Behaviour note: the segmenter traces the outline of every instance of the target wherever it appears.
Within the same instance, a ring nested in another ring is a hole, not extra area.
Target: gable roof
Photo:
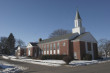
[[[37,43],[35,42],[31,42],[29,43],[33,46],[37,46]]]
[[[97,43],[97,41],[92,35],[90,32],[86,32],[82,34],[74,39],[73,41],[80,41],[78,40],[83,41],[90,42]]]
[[[79,36],[74,39],[76,40],[81,38],[90,32],[86,32],[84,33],[83,33]]]
[[[56,37],[43,40],[39,42],[39,44],[44,43],[56,41],[60,40],[69,39],[74,39],[71,37],[75,37],[78,36],[78,33],[68,33],[70,34],[63,35]]]

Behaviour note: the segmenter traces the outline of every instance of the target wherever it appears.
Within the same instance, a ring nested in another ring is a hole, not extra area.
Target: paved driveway
[[[28,67],[28,69],[22,73],[110,73],[110,62],[100,64],[96,64],[87,66],[71,67],[66,66],[54,67],[45,66],[34,64],[25,63],[21,62],[17,62],[8,60],[0,59],[1,60],[8,62],[12,64],[20,65],[21,66]]]

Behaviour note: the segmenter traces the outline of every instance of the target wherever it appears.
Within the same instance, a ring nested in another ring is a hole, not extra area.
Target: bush
[[[48,59],[52,59],[61,60],[66,56],[68,55],[41,55],[43,56],[39,56],[38,59],[44,60]]]
[[[63,59],[66,63],[68,66],[69,62],[73,61],[72,60],[72,57],[68,56],[64,57]]]
[[[83,60],[92,60],[92,55],[90,54],[86,54],[83,58]]]
[[[103,60],[103,57],[98,56],[97,59],[99,60]]]

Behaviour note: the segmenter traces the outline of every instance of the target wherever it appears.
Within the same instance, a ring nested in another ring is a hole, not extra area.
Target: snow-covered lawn
[[[87,65],[99,63],[99,62],[100,61],[96,60],[89,61],[83,60],[79,61],[71,61],[69,64],[72,66],[86,66]]]
[[[69,63],[70,66],[84,66],[88,65],[101,63],[110,62],[110,58],[106,58],[108,59],[98,60],[93,60],[89,61],[85,60],[75,60],[77,61],[74,60]]]
[[[19,57],[19,59],[15,59],[17,58],[14,56],[3,56],[3,58],[8,59],[15,61],[25,62],[29,63],[42,65],[51,66],[60,66],[65,64],[66,63],[62,60],[40,60],[32,59],[28,59],[25,57]],[[69,63],[69,66],[84,66],[92,64],[102,63],[110,61],[110,57],[109,59],[99,60],[85,61],[87,60],[74,60]]]
[[[29,63],[42,65],[51,66],[61,66],[61,65],[66,63],[62,60],[40,60],[32,59],[28,59],[25,57],[19,57],[19,59],[18,59],[14,56],[1,56],[5,59],[10,59],[10,60],[24,62]]]
[[[3,61],[0,61],[0,73],[14,73],[23,72],[21,71],[28,69],[21,66],[13,65]]]

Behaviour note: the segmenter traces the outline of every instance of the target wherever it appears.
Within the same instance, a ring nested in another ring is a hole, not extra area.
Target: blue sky
[[[71,30],[74,26],[74,20],[77,8],[78,8],[79,12],[83,22],[82,22],[84,27],[85,27],[87,32],[91,32],[96,39],[98,40],[102,38],[110,39],[110,0],[0,0],[0,37],[3,36],[7,36],[11,33],[13,33],[16,39],[22,39],[26,44],[29,42],[33,42],[38,41],[39,38],[43,38],[44,39],[48,38],[49,34],[53,32],[54,30],[62,28],[62,29]]]

